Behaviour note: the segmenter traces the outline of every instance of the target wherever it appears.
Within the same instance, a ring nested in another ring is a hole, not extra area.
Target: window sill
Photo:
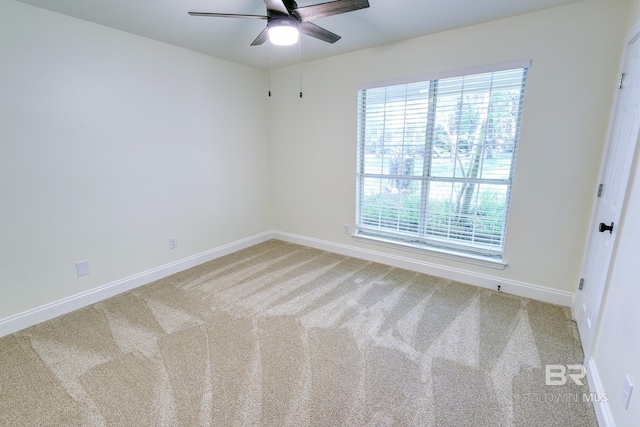
[[[355,234],[351,237],[356,241],[364,243],[373,244],[389,248],[406,251],[466,263],[499,270],[504,270],[508,264],[504,260],[478,255],[464,253],[446,249],[433,247],[422,244],[412,244],[384,238],[361,234]]]

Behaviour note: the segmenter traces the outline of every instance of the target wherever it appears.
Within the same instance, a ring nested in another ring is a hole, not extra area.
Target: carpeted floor
[[[0,426],[79,426],[102,425],[125,426],[310,426],[596,426],[595,414],[588,400],[588,386],[578,386],[569,376],[565,385],[545,385],[547,364],[576,365],[584,361],[577,330],[568,309],[395,268],[273,240],[227,256],[0,339]]]

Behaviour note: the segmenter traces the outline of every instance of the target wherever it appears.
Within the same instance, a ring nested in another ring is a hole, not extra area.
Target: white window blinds
[[[357,217],[356,222],[357,233],[417,244],[440,247],[494,257],[501,257],[504,243],[510,194],[515,162],[527,73],[526,67],[358,90],[358,111]]]

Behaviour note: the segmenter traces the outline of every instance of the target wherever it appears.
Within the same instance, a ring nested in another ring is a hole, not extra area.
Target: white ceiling
[[[188,15],[187,11],[250,14],[265,15],[266,8],[262,0],[18,0],[25,3],[67,15],[254,67],[264,69],[269,65],[273,68],[298,63],[298,46],[283,47],[262,45],[251,47],[250,44],[266,25],[265,21],[253,19],[194,17]],[[571,3],[581,0],[369,0],[370,8],[319,19],[312,22],[343,37],[333,45],[305,36],[301,40],[301,58],[303,62],[429,34]],[[322,3],[324,0],[297,0],[299,7]]]

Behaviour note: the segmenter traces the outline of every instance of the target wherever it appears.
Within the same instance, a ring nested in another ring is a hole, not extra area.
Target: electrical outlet
[[[177,247],[177,238],[175,237],[171,237],[173,238],[169,238],[169,248],[172,249],[176,249]]]
[[[350,232],[350,226],[348,224],[344,224],[343,227],[343,231],[345,234],[349,234]]]
[[[78,277],[86,275],[90,274],[89,273],[89,269],[88,260],[86,260],[82,261],[76,262],[76,267],[77,275]]]
[[[626,375],[622,393],[621,398],[625,410],[628,409],[629,403],[633,388],[633,385],[628,375]]]

